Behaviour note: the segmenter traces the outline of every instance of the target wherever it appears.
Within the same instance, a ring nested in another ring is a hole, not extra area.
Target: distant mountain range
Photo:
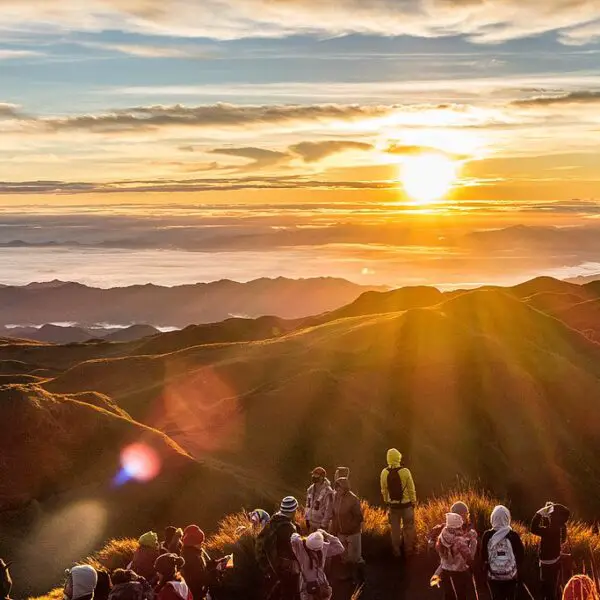
[[[345,306],[316,316],[294,319],[266,317],[203,324],[130,342],[57,345],[0,338],[0,451],[0,525],[4,534],[0,546],[19,537],[6,532],[15,524],[29,528],[53,510],[63,510],[89,497],[109,509],[103,531],[128,536],[144,529],[193,520],[207,523],[235,508],[261,505],[271,509],[284,493],[304,494],[307,475],[315,465],[351,467],[354,488],[365,498],[378,501],[377,479],[388,447],[399,446],[414,474],[421,497],[452,487],[458,479],[476,480],[500,497],[509,497],[515,514],[524,518],[549,498],[569,504],[580,516],[596,517],[600,489],[600,410],[600,292],[600,282],[581,286],[549,278],[539,278],[514,287],[447,292],[425,287],[365,293]],[[122,447],[137,440],[149,444],[163,457],[163,470],[153,483],[112,486]]]
[[[342,279],[328,278],[300,279],[260,279],[244,283],[225,280],[215,282],[171,287],[148,285],[103,289],[90,287],[77,283],[57,281],[30,284],[26,286],[0,286],[0,326],[17,325],[23,327],[38,326],[43,324],[70,322],[84,329],[99,323],[126,325],[132,323],[145,323],[155,326],[185,327],[191,323],[211,323],[237,316],[253,318],[270,315],[291,319],[317,314],[335,309],[355,300],[363,291],[384,289],[376,286],[361,286]]]

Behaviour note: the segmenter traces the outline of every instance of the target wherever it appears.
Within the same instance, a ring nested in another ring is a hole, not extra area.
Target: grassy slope
[[[167,432],[193,454],[215,457],[252,476],[259,472],[264,480],[288,484],[292,491],[301,492],[309,469],[317,462],[333,467],[340,462],[352,465],[355,480],[366,497],[375,498],[377,473],[388,446],[397,444],[407,455],[423,494],[451,484],[457,476],[478,478],[499,494],[509,494],[524,511],[548,497],[561,498],[587,512],[594,509],[594,491],[600,487],[600,470],[595,457],[600,449],[600,415],[594,404],[600,393],[600,348],[560,322],[499,291],[466,293],[433,308],[346,318],[260,342],[199,346],[168,354],[83,363],[47,384],[49,390],[60,392],[91,389],[107,394],[132,416]]]

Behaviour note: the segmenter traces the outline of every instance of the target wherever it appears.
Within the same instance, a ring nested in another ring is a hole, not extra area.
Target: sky
[[[0,0],[0,259],[8,266],[0,276],[0,282],[13,283],[59,275],[102,285],[231,277],[338,275],[369,283],[450,285],[516,281],[537,273],[578,274],[595,268],[600,172],[600,0],[209,0]],[[160,270],[147,252],[161,252],[167,266]]]

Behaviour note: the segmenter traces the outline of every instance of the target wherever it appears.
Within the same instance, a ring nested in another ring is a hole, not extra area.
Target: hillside
[[[121,288],[101,289],[70,282],[52,282],[48,285],[36,284],[20,287],[0,286],[0,325],[38,326],[45,323],[73,322],[84,328],[101,323],[111,323],[121,325],[133,323],[146,323],[158,326],[184,327],[192,323],[212,323],[236,316],[257,317],[270,314],[292,319],[330,311],[353,301],[364,291],[381,288],[371,286],[365,287],[341,279],[323,278],[294,280],[279,278],[275,279],[258,279],[244,284],[227,280],[172,287],[162,287],[151,284]]]
[[[158,329],[148,325],[139,324],[121,328],[100,327],[90,328],[46,324],[40,327],[13,327],[0,329],[1,334],[8,338],[15,338],[55,344],[64,344],[81,343],[95,339],[103,339],[107,341],[124,342],[134,341],[146,337],[152,336],[161,333]]]
[[[584,512],[595,509],[594,496],[600,485],[600,471],[595,456],[600,449],[597,433],[600,416],[594,404],[600,393],[600,347],[552,317],[535,310],[508,293],[490,290],[466,293],[429,308],[343,318],[264,341],[197,346],[154,356],[132,356],[82,363],[44,385],[54,393],[92,389],[106,394],[136,419],[164,431],[195,456],[208,456],[264,474],[269,480],[298,489],[305,484],[304,474],[317,462],[332,466],[341,461],[353,465],[353,479],[370,498],[377,498],[376,475],[388,445],[400,445],[414,470],[423,494],[451,485],[457,476],[478,478],[496,492],[509,494],[521,506],[529,508],[547,497],[564,498]]]

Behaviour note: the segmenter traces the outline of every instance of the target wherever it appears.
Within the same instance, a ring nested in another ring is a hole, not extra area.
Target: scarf
[[[509,510],[503,506],[496,506],[493,511],[491,517],[491,521],[492,527],[495,531],[489,543],[488,547],[490,550],[507,537],[507,536],[512,530],[511,525],[511,515]]]

